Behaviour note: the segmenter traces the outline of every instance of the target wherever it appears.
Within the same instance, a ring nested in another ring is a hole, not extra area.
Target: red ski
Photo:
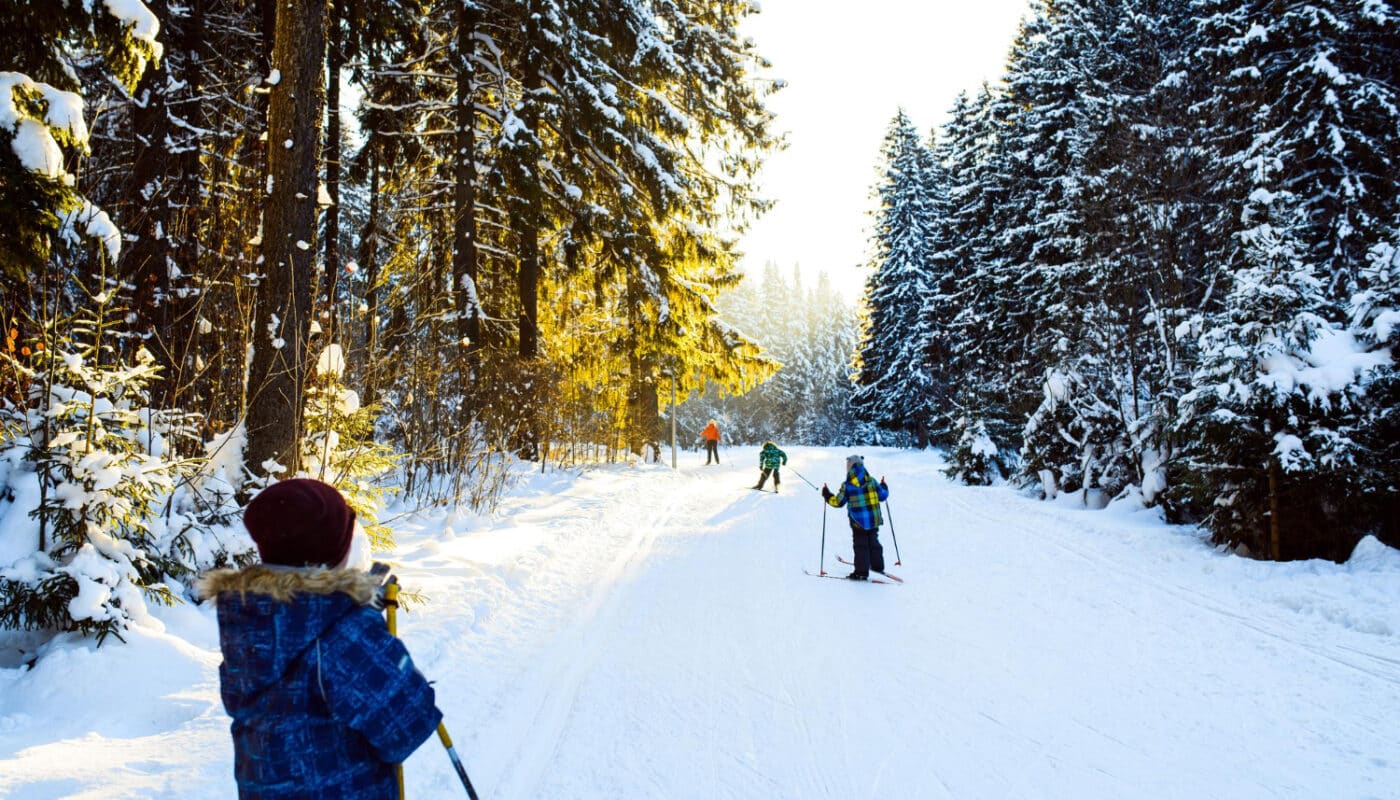
[[[854,583],[861,582],[865,582],[886,585],[898,585],[898,583],[877,578],[870,578],[865,581],[854,581],[849,579],[844,575],[811,572],[810,570],[804,569],[803,572],[809,576],[838,579]]]
[[[891,580],[898,583],[904,583],[903,579],[891,574],[887,572],[878,573]],[[840,563],[855,567],[854,563],[838,555],[837,559]]]

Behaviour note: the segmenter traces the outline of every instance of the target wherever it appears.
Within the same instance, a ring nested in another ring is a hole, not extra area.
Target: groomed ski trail
[[[470,665],[436,660],[441,686],[477,686],[484,692],[444,698],[446,710],[478,708],[463,751],[481,790],[500,800],[539,798],[986,798],[1384,796],[1400,779],[1400,763],[1381,752],[1389,728],[1381,709],[1400,709],[1400,648],[1381,623],[1331,618],[1238,588],[1241,581],[1310,600],[1319,609],[1352,589],[1343,575],[1268,581],[1265,574],[1284,568],[1218,554],[1185,529],[1164,527],[1151,516],[1108,515],[1025,499],[1008,490],[949,485],[929,454],[866,449],[867,464],[889,479],[906,584],[897,591],[850,582],[809,580],[800,570],[843,571],[835,556],[851,553],[845,511],[825,508],[817,492],[791,476],[778,495],[749,491],[758,463],[736,447],[718,468],[682,463],[678,473],[653,467],[586,474],[553,509],[516,515],[548,517],[550,530],[592,529],[604,558],[570,533],[581,559],[599,559],[586,575],[539,566],[513,596],[527,609],[501,609],[467,636],[494,653]],[[843,452],[792,447],[794,465],[817,483],[841,480]],[[430,743],[409,762],[410,771],[447,773]],[[581,578],[589,588],[567,603],[551,591]],[[417,796],[436,796],[452,787],[433,780]],[[826,564],[818,564],[823,513],[826,521]],[[887,523],[880,536],[889,560],[894,543]]]

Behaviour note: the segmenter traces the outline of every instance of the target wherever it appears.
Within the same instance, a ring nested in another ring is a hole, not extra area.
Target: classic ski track
[[[1388,670],[1385,665],[1400,663],[1389,658],[1350,647],[1343,648],[1380,663],[1381,671],[1361,665],[1264,625],[1254,619],[1224,608],[1213,599],[1195,590],[1178,584],[1165,582],[1156,576],[1126,563],[1087,551],[1066,541],[1059,525],[1048,525],[1037,534],[1038,541],[1046,542],[1093,565],[1107,569],[1120,576],[1129,576],[1139,585],[1148,585],[1204,611],[1233,620],[1238,626],[1291,646],[1315,657],[1330,661],[1393,685],[1400,685],[1400,669]],[[1003,524],[1003,530],[1015,531],[1021,516],[990,511],[974,505],[964,496],[965,492],[953,491],[942,495],[964,515]],[[1045,513],[1047,520],[1057,523],[1062,522],[1056,514]],[[1075,530],[1093,531],[1097,530],[1086,523]]]
[[[598,587],[566,628],[567,633],[550,646],[548,664],[549,678],[532,678],[526,685],[546,687],[533,705],[533,714],[523,739],[514,746],[510,766],[490,795],[500,798],[536,798],[546,768],[559,752],[583,684],[601,655],[604,635],[613,625],[629,589],[625,578],[640,567],[662,529],[673,524],[677,509],[698,506],[709,498],[694,500],[693,495],[684,502],[673,501],[650,511],[645,518],[634,523],[634,533],[597,582]],[[601,506],[596,516],[602,520],[622,520],[638,508],[632,493],[623,493],[615,500]]]

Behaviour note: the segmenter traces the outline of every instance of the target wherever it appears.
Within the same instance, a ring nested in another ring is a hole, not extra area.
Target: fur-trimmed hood
[[[279,602],[290,603],[298,593],[314,595],[346,594],[359,605],[371,605],[381,584],[366,572],[348,569],[302,568],[258,564],[240,569],[218,569],[205,573],[198,582],[198,595],[212,600],[227,592],[266,595]]]
[[[226,708],[232,713],[255,701],[268,687],[280,682],[306,653],[319,658],[318,641],[342,625],[348,630],[371,625],[382,629],[383,621],[372,605],[378,583],[367,573],[355,570],[257,565],[241,569],[220,569],[205,574],[198,584],[202,596],[216,599],[224,664],[221,669],[222,692]]]

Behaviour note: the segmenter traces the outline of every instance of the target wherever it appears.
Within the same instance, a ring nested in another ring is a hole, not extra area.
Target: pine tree
[[[89,152],[89,135],[78,68],[88,52],[98,53],[107,73],[129,91],[137,85],[148,65],[160,58],[159,22],[144,4],[137,2],[94,7],[89,3],[37,10],[29,3],[9,3],[0,8],[0,23],[9,33],[0,64],[0,218],[7,221],[0,229],[0,299],[7,315],[34,312],[42,305],[33,276],[44,273],[56,245],[63,237],[94,237],[108,242],[108,256],[115,260],[120,250],[116,231],[97,224],[109,218],[76,189],[76,178],[66,166],[72,156]],[[37,332],[30,319],[11,319],[5,322]]]
[[[113,329],[124,314],[114,304],[116,281],[103,280],[107,287],[92,297],[90,306],[45,328],[28,356],[0,355],[0,359],[29,386],[28,407],[22,411],[5,409],[0,462],[9,462],[3,490],[12,496],[37,497],[37,506],[12,508],[9,513],[30,514],[38,521],[32,552],[8,566],[0,582],[0,626],[13,629],[78,632],[96,636],[99,645],[111,634],[120,638],[130,623],[146,618],[148,601],[167,605],[181,600],[171,583],[188,579],[195,571],[239,558],[244,547],[220,542],[199,517],[223,512],[177,491],[177,483],[195,482],[201,463],[176,456],[176,440],[194,434],[187,415],[151,409],[148,389],[159,369],[149,351],[138,348],[129,362],[118,356]]]
[[[932,160],[911,120],[901,110],[892,121],[882,146],[882,177],[875,191],[879,202],[873,235],[875,270],[867,283],[866,296],[870,316],[860,344],[860,365],[854,402],[862,417],[883,427],[909,432],[920,445],[927,444],[932,379],[925,365],[929,333],[921,312],[928,305],[934,214]]]
[[[1022,422],[1008,409],[1002,354],[993,347],[992,289],[988,270],[994,251],[996,198],[992,169],[999,125],[997,113],[1003,105],[986,85],[972,97],[961,95],[956,99],[935,154],[947,177],[946,204],[938,220],[934,267],[938,282],[925,312],[935,337],[929,369],[951,389],[946,405],[936,410],[933,425],[954,443],[979,442],[983,431],[998,449],[997,463],[1008,465],[1007,451],[1014,453]],[[955,464],[971,452],[955,445],[949,457]],[[981,475],[980,466],[956,475]],[[977,430],[970,438],[966,433],[970,429]]]
[[[1395,41],[1400,18],[1394,9],[1376,4],[1277,4],[1202,1],[1196,6],[1203,19],[1200,57],[1225,77],[1214,96],[1210,151],[1218,167],[1216,193],[1239,212],[1222,223],[1234,247],[1223,254],[1230,271],[1218,277],[1228,287],[1220,314],[1202,316],[1192,329],[1201,332],[1201,365],[1178,422],[1189,453],[1180,466],[1197,508],[1209,510],[1217,538],[1278,559],[1321,554],[1341,558],[1372,522],[1340,513],[1348,497],[1388,491],[1366,477],[1387,470],[1371,448],[1363,448],[1369,425],[1386,418],[1393,395],[1368,389],[1392,369],[1387,351],[1354,324],[1350,306],[1389,233],[1397,202],[1388,184],[1400,161],[1394,66],[1379,54]],[[1231,358],[1240,389],[1229,395],[1218,388]],[[1244,431],[1229,440],[1217,425],[1230,412],[1243,415],[1233,426]],[[1244,409],[1214,410],[1221,394]]]

